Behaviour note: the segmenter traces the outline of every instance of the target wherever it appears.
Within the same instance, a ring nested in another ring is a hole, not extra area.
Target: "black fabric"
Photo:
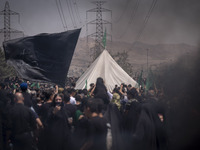
[[[33,150],[33,138],[30,132],[25,132],[27,133],[24,133],[16,135],[13,141],[13,150]]]
[[[112,150],[120,150],[124,149],[124,140],[122,136],[122,118],[121,113],[120,113],[118,108],[117,108],[116,104],[114,104],[110,103],[107,108],[106,113],[105,111],[104,117],[111,126],[112,140]]]
[[[28,107],[31,107],[32,105],[32,98],[30,94],[26,92],[22,92],[24,99],[24,105]]]
[[[66,104],[64,107],[64,108],[66,111],[68,115],[68,117],[74,117],[77,109],[75,105],[70,104]]]
[[[107,127],[106,123],[107,123],[106,119],[102,118],[98,117],[93,117],[89,119],[83,118],[79,120],[76,128],[75,131],[73,143],[74,147],[75,150],[81,150],[79,149],[88,150],[106,150],[106,143],[107,131]]]
[[[106,150],[106,144],[107,128],[106,123],[107,123],[105,119],[104,118],[96,117],[91,117],[93,118],[89,119],[89,133],[88,137],[89,141],[93,142],[92,143],[91,148],[90,146],[89,150]]]
[[[95,88],[94,92],[94,96],[95,98],[99,98],[103,100],[104,104],[109,104],[110,100],[109,102],[109,96],[105,88],[106,87],[100,86],[99,86]]]
[[[4,90],[0,90],[0,150],[5,148],[5,134],[6,130],[5,132],[6,127],[6,123],[7,121],[6,122],[7,117],[7,113],[8,109],[6,106],[6,104],[8,100],[6,96],[6,92]]]
[[[11,131],[11,142],[13,143],[14,149],[15,150],[31,150],[33,145],[33,137],[31,133],[33,131],[36,129],[36,121],[33,112],[27,107],[22,104],[18,104],[17,102],[9,111],[9,113],[8,118],[9,116],[8,125],[8,129],[12,130]]]
[[[83,118],[79,120],[78,119],[77,125],[74,132],[73,137],[73,149],[76,150],[80,150],[81,148],[84,144],[85,143],[87,142],[87,138],[89,133],[88,128],[89,130],[88,126],[89,128],[89,123],[88,119],[86,119],[85,117]]]
[[[71,61],[77,42],[81,29],[75,29],[77,30],[72,30],[60,33],[48,34],[41,34],[34,36],[17,39],[12,40],[4,42],[3,45],[7,62],[11,64],[16,70],[22,78],[29,80],[39,82],[37,81],[42,81],[51,82],[63,86],[65,85],[65,81]]]
[[[3,149],[4,142],[3,144],[4,141],[3,140],[3,130],[2,132],[3,126],[2,115],[0,111],[0,149]]]
[[[39,115],[41,116],[41,121],[42,121],[44,126],[46,126],[47,123],[46,122],[48,117],[48,113],[50,109],[52,106],[52,102],[50,103],[46,103],[41,106],[41,110]]]
[[[135,146],[131,144],[133,144],[131,140],[132,135],[135,133],[136,128],[140,114],[141,110],[141,104],[138,102],[134,101],[129,104],[129,109],[126,109],[125,113],[123,115],[123,122],[124,132],[123,136],[125,145],[125,149],[128,150],[130,150]]]
[[[129,107],[124,114],[124,128],[127,133],[134,134],[135,132],[136,127],[139,117],[141,109],[141,104],[138,102],[134,101],[130,103],[128,107]]]
[[[164,128],[164,124],[161,122],[155,109],[155,104],[153,103],[144,103],[142,107],[141,113],[139,118],[135,133],[133,136],[133,143],[136,150],[144,149],[144,150],[148,149],[149,150],[162,150],[167,149],[167,140],[166,133]]]
[[[41,112],[41,106],[37,105],[37,99],[33,97],[32,98],[32,105],[35,111],[39,116]]]
[[[10,120],[9,125],[11,129],[13,136],[27,132],[34,131],[32,130],[36,129],[36,121],[33,113],[31,109],[27,107],[22,104],[18,104],[18,103],[11,108],[9,114],[9,118]]]
[[[94,92],[94,96],[95,98],[99,98],[103,100],[104,104],[108,104],[110,102],[109,99],[109,94],[108,96],[106,85],[105,87],[104,82],[102,78],[100,76],[98,79],[97,77],[96,86]]]
[[[51,108],[49,112],[47,123],[47,126],[45,130],[45,137],[46,141],[45,146],[46,146],[46,150],[64,150],[71,149],[71,139],[72,141],[71,133],[69,128],[68,117],[66,112],[63,108],[55,114],[53,114],[53,109],[55,108]]]

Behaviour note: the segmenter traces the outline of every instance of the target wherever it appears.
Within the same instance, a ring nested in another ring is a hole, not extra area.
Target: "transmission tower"
[[[12,14],[13,15],[17,15],[18,17],[18,21],[20,17],[19,13],[15,12],[10,10],[9,2],[8,1],[5,3],[5,7],[4,10],[0,12],[0,15],[3,15],[4,17],[4,28],[2,29],[0,29],[0,33],[3,33],[4,35],[4,41],[10,40],[11,38],[11,33],[22,33],[24,35],[22,31],[19,31],[11,28],[10,19]]]
[[[103,4],[107,2],[103,1],[93,1],[92,3],[96,5],[96,8],[91,9],[87,11],[86,12],[86,19],[88,19],[88,13],[96,13],[96,19],[91,21],[86,24],[87,41],[88,42],[89,37],[95,38],[95,46],[96,47],[92,48],[93,54],[93,59],[97,58],[101,52],[103,48],[102,43],[103,34],[105,26],[106,25],[110,25],[111,27],[111,32],[112,30],[112,23],[108,21],[103,19],[103,12],[109,12],[111,15],[111,19],[112,17],[112,11],[108,9],[102,7]],[[96,32],[88,35],[88,26],[91,25],[96,25]],[[111,42],[112,40],[112,36],[110,34],[106,34],[111,37]]]

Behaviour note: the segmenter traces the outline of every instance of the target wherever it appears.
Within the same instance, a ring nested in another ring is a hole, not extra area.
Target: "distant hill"
[[[153,45],[139,42],[135,43],[133,48],[130,43],[122,42],[113,42],[107,41],[107,49],[112,56],[118,53],[119,52],[128,51],[128,62],[132,65],[133,69],[133,72],[140,72],[141,69],[146,70],[147,64],[147,49],[149,49],[148,54],[149,66],[156,68],[158,66],[168,63],[172,63],[177,60],[180,56],[186,55],[190,55],[193,52],[197,50],[197,47],[196,47],[182,43],[183,44],[161,44]],[[75,50],[74,56],[73,56],[68,76],[80,76],[89,66],[92,62],[92,51],[89,49],[94,46],[94,42],[91,38],[88,45],[87,40],[86,38],[79,38],[79,40]],[[3,38],[1,34],[0,41],[2,42]],[[17,36],[15,37],[11,37],[13,38],[17,38]]]
[[[129,57],[127,58],[129,63],[133,66],[133,70],[134,72],[138,72],[143,68],[145,71],[147,64],[147,49],[149,49],[148,54],[149,66],[154,67],[156,67],[160,65],[168,63],[172,63],[177,60],[180,56],[186,55],[190,55],[190,53],[196,51],[197,49],[196,47],[189,45],[182,43],[184,44],[160,44],[154,45],[138,42],[132,47],[130,43],[122,42],[112,42],[112,43],[108,41],[107,44],[107,49],[111,55],[114,55],[119,52],[128,51],[128,53]],[[80,76],[87,68],[92,62],[91,52],[90,49],[94,44],[95,43],[91,42],[87,44],[86,38],[80,38],[77,45],[71,64],[68,76]]]

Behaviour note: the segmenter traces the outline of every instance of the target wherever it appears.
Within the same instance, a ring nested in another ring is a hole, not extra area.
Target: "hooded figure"
[[[162,122],[158,115],[157,110],[158,105],[153,102],[149,102],[144,104],[143,104],[141,112],[138,123],[136,129],[135,133],[133,135],[133,143],[136,150],[161,150],[166,149],[167,145],[167,141],[166,134],[164,127],[164,122]]]
[[[97,77],[96,86],[94,92],[94,96],[95,98],[99,98],[103,100],[104,104],[108,104],[110,101],[109,102],[109,97],[106,86],[104,85],[104,81],[103,80],[100,76],[98,79]]]
[[[131,144],[133,144],[131,140],[132,135],[135,133],[137,124],[140,116],[141,110],[141,103],[140,103],[137,101],[133,101],[128,105],[126,105],[126,110],[124,114],[123,115],[123,128],[124,126],[123,134],[123,138],[126,140],[124,140],[126,148],[125,146],[125,149],[127,150],[132,149],[134,145]]]

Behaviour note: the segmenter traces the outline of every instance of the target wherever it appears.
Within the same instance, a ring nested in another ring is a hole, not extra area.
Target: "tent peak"
[[[137,85],[137,82],[130,77],[117,63],[112,57],[106,49],[104,49],[102,53],[100,55],[90,66],[78,80],[76,84],[76,89],[82,89],[86,87],[86,80],[88,85],[92,83],[96,83],[96,79],[99,77],[101,77],[104,79],[106,86],[109,91],[111,91],[114,89],[115,85],[121,85],[121,83],[130,84],[134,87],[138,86]],[[88,86],[87,87],[88,89]]]

